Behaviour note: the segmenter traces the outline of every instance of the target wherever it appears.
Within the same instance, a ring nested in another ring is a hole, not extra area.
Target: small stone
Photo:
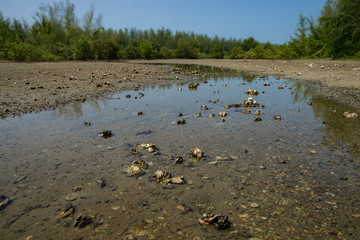
[[[251,202],[250,207],[254,208],[258,208],[259,206],[260,205],[256,203],[252,203]]]
[[[180,205],[179,204],[176,208],[183,211],[185,210],[184,206]]]
[[[177,121],[177,124],[180,125],[186,124],[186,120],[185,119],[181,119]]]
[[[240,214],[239,217],[242,218],[248,218],[249,216],[249,214],[247,213],[243,213],[245,214]]]
[[[75,201],[77,199],[77,195],[73,193],[72,193],[68,195],[67,194],[66,199],[68,201]]]

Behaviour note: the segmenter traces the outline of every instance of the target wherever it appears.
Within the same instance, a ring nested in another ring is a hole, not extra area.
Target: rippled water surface
[[[36,239],[77,239],[83,238],[114,239],[204,239],[245,239],[249,238],[270,239],[356,239],[360,234],[360,180],[358,167],[360,148],[360,120],[341,117],[345,111],[356,112],[351,107],[323,98],[301,83],[268,76],[261,76],[193,66],[207,76],[191,77],[187,83],[165,85],[125,92],[95,101],[77,102],[55,110],[0,120],[0,160],[1,230],[6,239],[23,239],[31,235]],[[198,220],[204,213],[223,214],[229,217],[230,228],[218,230],[212,225],[200,225]],[[156,170],[169,171],[173,177],[184,176],[185,184],[165,186],[152,180],[152,176]],[[225,105],[242,104],[247,97],[247,89],[257,89],[260,95],[251,97],[259,103],[259,107],[251,108],[251,113],[243,114],[244,107],[224,109]],[[142,176],[130,176],[126,172],[127,167],[137,160],[144,160],[149,165]],[[156,144],[156,153],[149,153],[135,145],[148,142]],[[189,151],[195,145],[205,153],[201,159],[190,158]],[[73,225],[80,213],[91,220],[81,228]],[[74,213],[62,218],[58,216],[71,205],[75,209]],[[105,139],[97,135],[104,130],[112,130],[112,137]],[[254,112],[259,109],[264,113],[260,117],[263,121],[254,121]],[[198,89],[188,89],[188,83],[199,83]],[[225,111],[228,115],[224,118],[219,118],[218,113]],[[181,156],[185,161],[176,165],[175,160]],[[131,155],[131,149],[139,150],[139,155]],[[176,124],[179,119],[185,119],[185,124]],[[209,110],[200,110],[201,105],[206,105]],[[280,115],[282,120],[275,120],[273,115]],[[201,117],[194,117],[195,113],[201,113]],[[263,86],[266,81],[271,86]]]

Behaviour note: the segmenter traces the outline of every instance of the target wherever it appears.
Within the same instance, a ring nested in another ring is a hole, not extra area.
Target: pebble
[[[77,195],[73,193],[72,193],[68,195],[67,194],[66,199],[68,201],[75,201],[77,199]]]
[[[251,202],[250,207],[254,208],[258,208],[259,206],[260,205],[256,203],[252,203]]]
[[[240,214],[239,217],[242,218],[248,218],[249,216],[249,214],[247,213],[243,213],[245,214]]]

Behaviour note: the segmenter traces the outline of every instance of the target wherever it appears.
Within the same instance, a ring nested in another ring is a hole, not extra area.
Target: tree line
[[[0,59],[14,61],[42,61],[65,60],[96,60],[182,58],[215,58],[220,59],[224,58],[239,59],[288,59],[311,58],[360,58],[360,0],[327,0],[319,18],[315,19],[301,16],[295,33],[288,43],[282,44],[261,43],[252,37],[242,39],[211,37],[205,34],[196,34],[192,32],[178,31],[174,32],[167,28],[143,30],[133,28],[126,28],[117,30],[104,28],[101,23],[101,15],[96,16],[94,6],[90,8],[80,21],[76,16],[74,4],[67,0],[45,5],[41,5],[34,15],[34,22],[31,26],[24,21],[6,19],[0,12]]]

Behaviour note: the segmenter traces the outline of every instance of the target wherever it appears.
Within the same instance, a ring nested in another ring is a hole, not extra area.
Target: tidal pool
[[[357,239],[360,235],[360,179],[359,175],[360,131],[360,118],[350,119],[341,116],[345,111],[356,112],[351,107],[319,96],[303,83],[266,76],[195,66],[178,66],[180,72],[200,71],[199,78],[189,77],[188,82],[172,83],[124,92],[94,101],[77,102],[58,109],[1,120],[0,125],[0,155],[1,235],[6,239],[24,239],[32,235],[36,239],[169,239],[249,239]],[[217,230],[214,225],[200,225],[199,220],[206,213],[228,215],[230,228]],[[158,170],[170,172],[174,176],[183,176],[186,182],[181,185],[164,186],[152,180],[152,175]],[[129,176],[126,172],[126,167],[141,159],[150,164],[142,176]],[[260,105],[250,109],[251,113],[245,114],[240,106],[248,96],[247,89],[257,89],[260,95],[251,97]],[[205,153],[201,159],[191,159],[188,152],[195,145]],[[157,148],[155,153],[149,153],[135,145],[148,142],[155,144]],[[81,226],[74,224],[79,214],[90,219]],[[112,130],[112,137],[105,139],[97,135],[104,130]],[[74,212],[65,217],[58,216],[72,205]],[[263,113],[260,117],[263,121],[254,121],[254,112],[259,109]],[[188,83],[199,83],[198,88],[188,88]],[[227,112],[227,117],[219,118],[218,112]],[[174,163],[179,156],[185,161],[181,164]],[[137,149],[140,155],[131,155],[131,149]],[[186,124],[176,124],[179,119],[184,119]],[[206,105],[209,110],[200,110],[201,105]],[[281,115],[281,120],[274,119],[274,115]],[[225,110],[224,105],[234,106]]]

